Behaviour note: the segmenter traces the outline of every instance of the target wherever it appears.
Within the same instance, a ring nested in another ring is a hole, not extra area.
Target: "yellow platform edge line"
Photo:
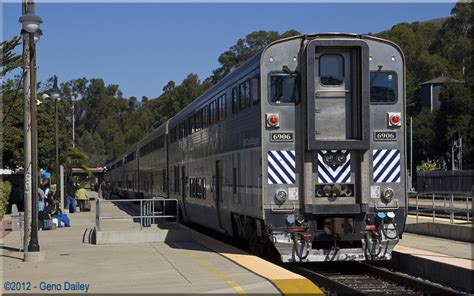
[[[285,295],[326,295],[323,291],[311,281],[305,278],[299,279],[270,279],[274,284]]]
[[[187,250],[185,250],[185,253],[200,265],[218,277],[226,283],[231,287],[240,295],[245,295],[247,294],[244,288],[243,288],[236,282],[229,277],[224,273],[207,261],[197,254],[191,251]],[[180,248],[184,249],[179,243],[175,243],[176,246]]]
[[[193,239],[202,245],[214,251],[224,257],[255,274],[256,274],[268,280],[279,290],[285,295],[325,295],[325,293],[316,285],[311,281],[303,276],[298,274],[298,278],[284,279],[277,279],[270,276],[266,276],[257,272],[239,260],[239,256],[234,256],[237,254],[228,254],[223,252],[222,247],[229,246],[226,244],[204,235],[193,230]],[[239,253],[246,254],[246,252],[239,250]],[[215,244],[221,245],[219,247],[212,245]],[[234,247],[230,246],[228,247],[234,250]]]

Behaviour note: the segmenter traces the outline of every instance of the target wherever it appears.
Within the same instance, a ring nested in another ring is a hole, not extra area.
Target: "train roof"
[[[169,124],[172,126],[180,122],[183,117],[186,117],[195,111],[197,105],[201,104],[206,100],[217,95],[230,84],[232,84],[246,72],[250,72],[258,67],[260,62],[260,58],[264,50],[263,48],[256,54],[223,78],[213,86],[205,92],[199,96],[175,115],[169,119]]]

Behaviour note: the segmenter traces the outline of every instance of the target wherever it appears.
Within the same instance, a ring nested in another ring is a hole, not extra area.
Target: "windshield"
[[[343,67],[344,65],[344,61],[342,56],[338,54],[325,54],[320,56],[319,63],[319,71],[320,81],[322,85],[332,86],[337,85],[341,85],[343,81],[344,75],[344,71]]]
[[[270,99],[272,103],[295,103],[298,98],[298,88],[297,81],[298,83],[297,75],[293,73],[274,73],[270,75],[271,90]]]
[[[376,72],[370,72],[370,85],[371,103],[391,103],[396,102],[397,98],[397,77],[395,72],[385,72],[380,71]]]

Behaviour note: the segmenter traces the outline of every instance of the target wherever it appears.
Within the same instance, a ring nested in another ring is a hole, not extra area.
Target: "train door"
[[[183,208],[183,218],[185,217],[187,220],[188,215],[186,207],[186,177],[185,166],[182,166],[181,169],[181,192]]]
[[[350,136],[351,122],[346,114],[351,114],[351,97],[352,99],[351,84],[350,55],[349,50],[340,50],[336,52],[325,50],[320,50],[316,52],[315,59],[316,67],[315,84],[315,98],[315,139],[346,139]]]
[[[315,213],[328,213],[333,212],[349,214],[360,213],[364,202],[362,191],[367,189],[367,184],[362,184],[362,171],[361,161],[370,144],[368,92],[368,45],[362,40],[328,40],[314,39],[307,46],[307,140],[307,154],[306,159],[310,160],[313,167],[311,175],[307,175],[304,182],[305,191],[309,193],[305,199],[306,210]]]
[[[222,177],[223,179],[222,172],[223,171],[222,164],[222,160],[217,160],[215,164],[215,173],[216,171],[215,180],[215,197],[214,195],[216,212],[219,228],[222,229],[222,219],[221,217],[223,209],[223,205],[222,184]]]

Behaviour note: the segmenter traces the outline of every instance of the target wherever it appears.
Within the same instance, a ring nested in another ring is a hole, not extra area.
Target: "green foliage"
[[[432,112],[428,109],[423,109],[417,116],[413,118],[413,138],[414,142],[413,144],[414,160],[422,160],[439,156],[438,150],[437,135],[433,127],[437,116],[437,112]],[[419,161],[415,161],[415,163],[419,163]]]
[[[454,139],[458,137],[462,137],[464,143],[463,148],[464,161],[467,163],[474,163],[474,151],[473,147],[474,141],[474,135],[472,131],[472,127],[474,108],[472,97],[466,84],[456,83],[454,82],[444,83],[440,96],[441,103],[436,121],[437,141],[441,147],[451,147]]]
[[[437,168],[436,164],[432,161],[428,160],[428,161],[423,162],[418,165],[417,166],[416,168],[417,172],[422,172],[433,171],[437,170]]]
[[[12,185],[7,181],[3,182],[0,182],[0,220],[2,220],[7,208],[10,195],[12,189]]]
[[[261,50],[270,43],[277,40],[301,34],[293,29],[280,34],[275,31],[265,31],[261,30],[249,34],[244,38],[238,40],[235,45],[232,46],[226,51],[219,56],[218,60],[221,65],[218,69],[214,70],[210,79],[214,84],[228,74],[233,68],[237,67]]]
[[[17,54],[13,51],[21,42],[21,38],[20,36],[16,36],[11,39],[12,40],[2,41],[2,44],[1,42],[3,55],[2,58],[2,65],[3,69],[2,73],[4,77],[8,72],[9,72],[21,66],[21,56]]]
[[[451,11],[452,16],[448,18],[439,26],[430,22],[425,23],[399,24],[377,36],[393,41],[399,45],[405,54],[407,67],[406,91],[407,95],[407,114],[414,117],[414,163],[420,163],[428,159],[437,159],[439,163],[451,161],[450,155],[454,134],[462,136],[464,145],[463,150],[465,167],[472,167],[474,162],[473,150],[474,144],[473,133],[469,130],[473,125],[473,104],[472,95],[474,82],[472,62],[472,28],[474,3],[457,3]],[[420,89],[419,84],[442,75],[465,82],[459,83],[452,82],[444,84],[440,95],[441,107],[433,113],[428,110],[422,110],[419,104],[420,96]]]
[[[92,176],[92,172],[88,166],[88,157],[84,152],[79,149],[77,149],[71,148],[67,154],[65,163],[67,168],[70,169],[75,168],[79,168],[85,171],[88,175],[88,176]]]
[[[180,84],[170,81],[164,86],[160,95],[155,98],[142,97],[141,101],[134,97],[125,98],[116,84],[107,85],[102,79],[75,79],[62,84],[62,100],[58,102],[60,162],[69,166],[76,165],[86,167],[100,166],[119,156],[153,129],[163,123],[237,67],[275,40],[300,34],[296,31],[290,30],[281,34],[274,31],[255,31],[240,39],[218,57],[220,66],[212,72],[211,76],[202,80],[195,74],[189,74]],[[414,116],[414,163],[421,163],[428,159],[442,160],[450,150],[450,143],[455,132],[463,137],[465,162],[473,163],[473,136],[468,127],[474,126],[472,97],[473,87],[472,47],[471,43],[472,33],[473,3],[457,3],[452,11],[452,15],[440,25],[431,22],[406,24],[398,24],[376,36],[394,41],[403,49],[407,63],[406,92],[408,116]],[[13,169],[23,166],[23,110],[21,84],[18,78],[3,81],[3,141],[0,148],[4,151],[4,166]],[[38,138],[40,167],[54,171],[55,163],[55,140],[54,101],[46,100],[38,107]],[[441,106],[438,111],[422,110],[420,103],[420,83],[441,75],[464,81],[464,84],[448,83],[441,93]],[[4,54],[4,74],[17,68],[21,60],[12,50],[20,43],[19,37],[2,43]],[[72,89],[77,93],[75,105],[76,133],[76,145],[79,150],[71,154],[72,140]],[[48,92],[52,85],[50,79],[40,86],[39,94]],[[73,155],[79,151],[88,157]]]
[[[23,94],[21,77],[16,77],[12,79],[2,79],[0,97],[2,101],[2,111],[0,117],[1,124],[0,133],[0,149],[3,153],[3,167],[16,168],[22,165],[23,159],[23,142],[22,138],[23,132]],[[3,62],[2,60],[3,71],[2,74],[5,75],[19,67],[21,63],[21,56],[14,53],[14,48],[20,44],[20,38],[15,36],[12,40],[2,41]]]

